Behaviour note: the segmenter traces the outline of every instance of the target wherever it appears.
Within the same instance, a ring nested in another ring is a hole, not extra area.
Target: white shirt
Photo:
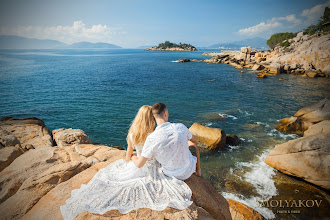
[[[142,150],[141,156],[146,158],[150,158],[154,156],[157,161],[161,164],[164,174],[175,177],[182,180],[189,178],[196,170],[196,166],[197,158],[191,154],[188,144],[188,140],[192,139],[192,134],[186,126],[181,123],[173,123],[168,122],[156,127],[155,131],[148,136]]]

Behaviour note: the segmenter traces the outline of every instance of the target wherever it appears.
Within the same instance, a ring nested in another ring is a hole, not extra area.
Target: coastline
[[[207,52],[203,53],[204,56],[208,56],[213,58],[203,60],[189,59],[185,58],[177,60],[180,62],[189,62],[191,61],[196,62],[215,63],[217,64],[222,63],[231,65],[238,69],[248,68],[257,72],[256,73],[258,78],[267,78],[266,75],[289,74],[312,78],[319,77],[323,77],[330,78],[330,34],[319,36],[315,34],[311,36],[307,35],[303,35],[303,32],[299,32],[296,38],[290,39],[290,46],[284,47],[279,46],[274,48],[272,51],[264,51],[252,50],[251,46],[247,47],[242,47],[240,51],[224,50],[220,52]]]

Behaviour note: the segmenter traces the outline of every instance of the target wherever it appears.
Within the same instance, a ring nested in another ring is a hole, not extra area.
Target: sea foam
[[[239,169],[243,167],[247,167],[251,168],[251,171],[244,174],[243,179],[247,182],[253,185],[256,191],[260,196],[254,196],[247,198],[241,195],[237,195],[230,193],[222,193],[225,198],[232,199],[243,203],[258,211],[262,215],[268,219],[276,218],[275,217],[274,213],[270,210],[266,208],[262,207],[258,207],[258,201],[264,201],[268,200],[274,196],[277,195],[277,191],[273,177],[275,174],[275,169],[267,165],[264,161],[268,154],[269,154],[270,150],[267,150],[261,154],[256,162],[238,162],[235,166]]]

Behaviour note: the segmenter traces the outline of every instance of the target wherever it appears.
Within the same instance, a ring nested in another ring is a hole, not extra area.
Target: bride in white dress
[[[65,220],[72,220],[79,214],[85,211],[92,213],[103,214],[111,210],[117,209],[123,214],[142,208],[147,208],[159,211],[163,210],[167,207],[183,210],[192,204],[191,198],[192,192],[188,185],[184,182],[174,177],[167,176],[163,174],[160,164],[153,158],[149,159],[142,168],[137,168],[134,163],[130,160],[133,153],[133,148],[135,148],[138,157],[140,155],[145,141],[149,133],[153,131],[156,124],[151,111],[151,106],[144,105],[139,110],[130,127],[127,138],[128,147],[127,148],[126,159],[120,159],[99,170],[91,180],[86,184],[82,184],[80,188],[72,190],[70,198],[66,200],[66,204],[61,206],[60,210]]]

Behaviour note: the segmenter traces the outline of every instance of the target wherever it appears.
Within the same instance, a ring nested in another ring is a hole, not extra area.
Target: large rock
[[[258,64],[254,64],[252,68],[252,70],[262,70],[264,67],[263,66]]]
[[[325,120],[330,120],[330,102],[328,99],[324,99],[312,104],[301,109],[295,113],[293,117],[287,118],[282,119],[278,125],[276,127],[278,130],[287,132],[292,133],[303,134],[303,132],[307,130],[311,125],[318,123]]]
[[[330,102],[329,100],[325,98],[326,99],[321,100],[318,102],[312,104],[301,109],[293,115],[295,116],[293,117],[298,117],[305,121],[316,123],[320,122],[324,120],[330,120]]]
[[[212,128],[202,125],[198,123],[194,123],[189,129],[193,135],[196,135],[199,142],[200,142],[207,147],[204,147],[209,150],[211,150],[224,147],[226,143],[226,136],[225,132],[221,129],[217,128]]]
[[[271,64],[269,67],[269,72],[273,74],[280,74],[281,72],[281,66],[278,64]]]
[[[318,123],[310,126],[304,133],[304,137],[306,137],[318,134],[326,134],[330,133],[330,120],[325,120],[323,121]]]
[[[286,174],[298,177],[303,179],[308,182],[312,183],[328,190],[330,189],[330,133],[326,134],[318,134],[289,141],[285,143],[277,145],[275,147],[266,158],[265,162],[269,165],[282,172]]]
[[[45,125],[43,121],[37,118],[33,117],[21,119],[17,119],[10,117],[5,117],[0,119],[0,130],[4,130],[8,132],[18,140],[20,144],[23,149],[37,148],[42,146],[53,147],[53,143],[50,131]],[[5,133],[0,132],[2,141],[4,140],[2,135]],[[16,143],[18,141],[12,140]],[[10,144],[11,146],[14,144]]]
[[[1,171],[7,167],[9,165],[19,156],[25,152],[19,147],[17,146],[9,146],[11,147],[7,147],[0,149],[0,171]]]
[[[66,181],[94,164],[113,158],[119,159],[124,157],[125,152],[117,149],[101,145],[84,144],[80,145],[76,144],[68,147],[42,147],[28,151],[14,160],[14,161],[0,173],[1,197],[0,213],[2,213],[2,219],[18,219],[28,212],[38,201],[57,185]]]
[[[229,199],[227,199],[228,203],[229,203],[231,215],[233,220],[263,220],[264,218],[255,210],[246,205],[236,201]]]
[[[79,129],[74,129],[70,128],[68,129],[62,128],[60,129],[56,129],[52,131],[52,133],[55,143],[56,141],[57,146],[70,146],[73,144],[92,144],[92,142],[91,140],[83,130]]]
[[[78,215],[75,219],[110,219],[114,218],[119,219],[130,219],[138,217],[138,219],[225,219],[231,219],[228,202],[223,198],[209,182],[200,177],[193,175],[186,181],[193,193],[192,198],[194,202],[191,206],[184,210],[178,210],[171,208],[167,208],[162,211],[153,211],[149,209],[139,209],[123,215],[116,210],[109,211],[102,215],[93,214],[86,211]],[[71,190],[78,188],[83,184],[87,184],[99,170],[105,167],[115,160],[111,157],[108,161],[96,164],[89,168],[74,176],[70,179],[59,184],[44,196],[39,201],[22,219],[51,219],[62,219],[60,208],[71,195]]]

